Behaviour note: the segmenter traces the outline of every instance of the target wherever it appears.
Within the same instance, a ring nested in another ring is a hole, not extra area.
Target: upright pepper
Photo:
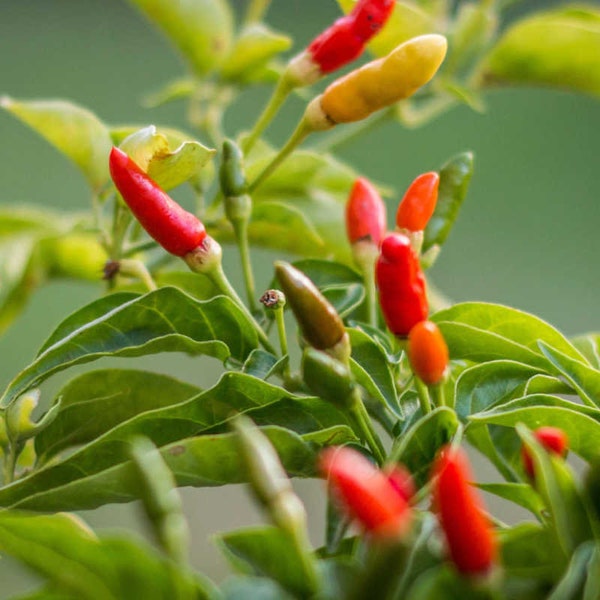
[[[379,293],[379,302],[388,327],[396,336],[405,337],[416,324],[426,319],[428,312],[428,305],[425,288],[425,280],[419,264],[419,258],[411,246],[409,238],[405,234],[393,233],[384,238],[381,248],[381,252],[376,264],[376,280]]]
[[[431,321],[425,320],[418,323],[410,330],[407,350],[410,363],[415,374],[427,385],[435,385],[440,383],[443,379],[448,367],[449,357],[448,347],[437,325]]]
[[[153,238],[166,250],[173,255],[182,257],[196,249],[205,241],[207,234],[203,224],[196,216],[186,211],[174,201],[125,153],[114,146],[110,154],[109,164],[111,176],[118,190],[136,218],[148,233]]]
[[[366,178],[358,178],[352,188],[346,206],[346,228],[349,241],[353,247],[358,243],[363,241],[376,247],[380,245],[386,230],[386,210],[385,205],[379,194],[372,184]]]
[[[417,37],[407,41],[400,45],[387,56],[371,62],[332,83],[323,93],[312,101],[307,108],[307,113],[315,123],[315,128],[322,122],[327,121],[332,125],[364,119],[374,112],[410,96],[427,83],[434,76],[444,59],[447,47],[446,38],[436,33]]]
[[[395,5],[395,0],[359,0],[349,14],[337,20],[310,43],[307,49],[293,59],[288,66],[286,76],[294,80],[297,85],[307,85],[316,81],[321,77],[342,67],[360,56],[369,40],[381,29],[392,13]]]
[[[403,492],[399,492],[386,474],[378,469],[360,453],[347,447],[336,448],[332,447],[321,452],[319,463],[319,469],[322,475],[327,478],[334,498],[340,503],[342,509],[351,517],[357,520],[365,531],[375,540],[398,539],[404,536],[410,524],[412,511]]]
[[[292,309],[305,339],[313,347],[327,352],[342,362],[346,363],[350,352],[349,339],[342,320],[335,309],[326,299],[308,277],[290,264],[282,261],[276,261],[275,266],[275,272],[288,303]]]
[[[418,176],[409,187],[398,207],[396,217],[396,224],[399,229],[414,232],[423,231],[433,214],[437,202],[439,182],[439,175],[435,172],[429,172]]]
[[[451,560],[459,572],[468,576],[486,575],[494,565],[497,554],[497,542],[493,528],[484,512],[483,502],[476,489],[471,486],[472,475],[466,455],[459,449],[446,447],[437,458],[434,465],[433,500],[446,540]]]
[[[549,426],[543,426],[534,431],[534,435],[538,442],[549,452],[558,456],[564,457],[568,450],[568,439],[564,431],[558,428]],[[532,481],[535,477],[535,470],[532,456],[524,445],[521,451],[522,460],[524,469]]]

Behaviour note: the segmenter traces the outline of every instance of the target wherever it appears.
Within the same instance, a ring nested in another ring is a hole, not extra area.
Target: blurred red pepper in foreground
[[[534,431],[534,435],[539,443],[549,452],[562,457],[566,455],[568,448],[568,439],[565,433],[559,428],[549,426],[541,427]],[[521,451],[524,470],[531,479],[534,479],[535,473],[533,458],[525,446],[523,446]]]
[[[134,215],[150,236],[171,254],[182,257],[199,247],[207,236],[204,226],[198,218],[184,209],[174,201],[124,152],[113,146],[110,156],[109,163],[110,171],[113,182]]]
[[[407,476],[403,475],[401,490],[397,488],[398,482],[390,481],[390,476],[376,468],[368,459],[358,452],[346,447],[331,447],[321,452],[319,466],[321,474],[328,479],[334,497],[349,516],[357,520],[365,530],[375,539],[400,539],[407,532],[412,516],[412,510],[406,498],[407,490],[412,490],[405,481]]]
[[[446,539],[450,558],[460,573],[471,576],[487,574],[494,565],[497,554],[497,545],[496,536],[491,523],[484,513],[483,501],[476,489],[471,486],[472,475],[466,454],[460,449],[446,447],[436,459],[433,469],[433,496],[434,506]]]
[[[426,319],[428,314],[428,305],[425,288],[425,280],[419,263],[419,259],[408,238],[405,234],[393,233],[384,238],[381,248],[381,252],[376,265],[376,280],[379,293],[379,302],[388,328],[397,336],[405,337],[416,324]]]
[[[398,207],[396,217],[396,224],[399,229],[411,231],[421,231],[425,229],[434,211],[437,202],[439,183],[439,175],[435,172],[429,172],[421,175],[416,178],[409,187]]]

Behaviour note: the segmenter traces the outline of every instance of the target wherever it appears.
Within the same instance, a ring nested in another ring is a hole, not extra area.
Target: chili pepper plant
[[[382,124],[392,128],[417,127],[463,103],[479,110],[489,87],[519,84],[566,87],[581,93],[600,94],[600,13],[597,8],[565,5],[505,23],[507,1],[454,2],[443,0],[339,0],[339,19],[319,25],[306,49],[268,25],[269,0],[249,0],[242,9],[222,0],[129,0],[172,43],[186,63],[187,73],[153,97],[158,104],[184,98],[189,106],[189,131],[153,124],[109,126],[89,108],[64,100],[2,98],[1,107],[45,138],[79,168],[89,183],[91,202],[75,216],[13,207],[3,216],[2,243],[14,250],[3,268],[0,321],[3,330],[18,316],[28,292],[51,277],[103,282],[101,295],[63,320],[1,394],[0,421],[3,481],[0,490],[0,549],[40,574],[43,586],[27,598],[77,599],[166,598],[462,598],[600,598],[600,364],[597,333],[570,339],[538,317],[507,306],[477,302],[453,303],[437,289],[428,272],[447,243],[460,244],[450,233],[468,193],[475,160],[456,135],[456,154],[435,170],[426,160],[410,181],[373,181],[359,164],[346,164],[336,156],[336,147]],[[244,482],[269,523],[218,533],[215,542],[230,565],[231,576],[219,583],[190,563],[188,526],[178,487],[222,486]],[[138,500],[155,539],[94,533],[73,511]],[[209,388],[162,373],[128,367],[127,358],[169,352],[190,354],[201,368],[209,356],[223,364]],[[320,492],[327,514],[325,531],[316,533],[292,479],[321,478]],[[268,128],[291,95],[303,105],[285,143],[274,145]],[[55,374],[104,357],[119,357],[122,366],[80,369],[50,398],[39,387]],[[511,525],[489,512],[482,493],[500,497],[529,513],[529,520]],[[244,91],[257,85],[271,90],[259,114],[244,108]],[[476,454],[490,465],[493,481],[478,481],[468,463]],[[243,131],[229,131],[225,115],[234,109],[248,118]],[[192,192],[183,206],[169,194],[182,185]],[[267,290],[256,287],[256,270],[272,278]],[[576,473],[569,464],[567,450],[585,464]],[[256,260],[255,249],[270,249],[272,261]],[[241,278],[222,266],[239,261]]]

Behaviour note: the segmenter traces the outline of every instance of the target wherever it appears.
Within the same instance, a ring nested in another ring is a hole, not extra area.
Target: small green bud
[[[234,196],[240,196],[245,194],[247,189],[247,183],[243,167],[243,154],[239,147],[231,139],[227,139],[223,142],[222,157],[222,161],[219,172],[221,188],[225,197]]]
[[[276,309],[285,307],[286,301],[285,294],[279,290],[275,289],[268,290],[261,296],[260,301],[267,309]]]

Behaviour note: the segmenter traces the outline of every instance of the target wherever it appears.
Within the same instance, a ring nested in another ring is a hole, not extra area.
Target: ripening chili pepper
[[[564,457],[568,450],[568,438],[564,431],[558,428],[549,426],[543,426],[534,431],[534,435],[538,442],[549,452],[558,456]],[[535,469],[532,456],[524,445],[521,450],[522,460],[524,469],[528,476],[533,480],[535,476]]]
[[[411,366],[415,374],[427,385],[435,385],[440,383],[443,379],[448,367],[449,357],[448,347],[441,332],[435,323],[426,320],[418,322],[409,332],[407,352]]]
[[[312,115],[316,113],[315,105],[330,123],[334,124],[358,121],[367,117],[374,112],[410,96],[427,83],[435,75],[446,54],[447,42],[445,37],[437,34],[428,34],[411,39],[400,45],[387,56],[371,62],[332,83],[324,92],[310,103],[307,112]],[[316,116],[311,116],[314,121],[319,121]]]
[[[392,13],[395,5],[395,0],[359,0],[349,14],[337,20],[329,27],[316,37],[308,46],[306,50],[294,58],[290,63],[287,74],[299,85],[307,85],[353,61],[361,55],[367,43],[384,25]]]
[[[386,474],[378,469],[360,453],[347,447],[331,447],[320,453],[319,468],[322,475],[327,478],[334,498],[340,503],[342,509],[351,517],[357,520],[366,532],[376,539],[399,539],[407,532],[412,516],[412,510],[407,501],[391,482]]]
[[[391,332],[400,337],[405,337],[416,324],[426,319],[428,312],[428,305],[425,288],[425,280],[419,263],[419,259],[410,242],[409,238],[404,234],[392,233],[383,240],[381,247],[381,252],[376,264],[376,279],[379,296],[379,302],[387,325]]]
[[[399,494],[403,497],[406,502],[410,502],[416,493],[416,487],[410,472],[402,465],[398,463],[395,463],[384,468],[383,471],[389,481]]]
[[[435,172],[429,172],[418,176],[409,187],[398,207],[396,218],[396,224],[398,228],[410,231],[423,231],[427,225],[434,211],[437,202],[439,182],[439,175]]]
[[[358,178],[352,188],[346,206],[346,230],[351,246],[361,241],[367,241],[378,248],[386,231],[386,210],[385,205],[379,194],[372,184],[366,178]]]
[[[113,182],[134,215],[148,233],[153,238],[166,250],[174,255],[182,257],[199,247],[207,236],[204,226],[198,218],[185,210],[168,196],[127,154],[113,146],[110,156],[109,163],[110,171]]]
[[[346,362],[349,355],[349,339],[342,320],[335,309],[325,298],[310,279],[302,272],[290,264],[283,261],[276,261],[275,266],[275,273],[285,295],[287,303],[292,309],[305,339],[314,348],[328,352],[343,362]]]
[[[472,475],[466,455],[462,450],[446,447],[437,458],[434,464],[433,501],[446,540],[450,558],[459,572],[468,576],[485,575],[493,567],[497,554],[497,544],[495,532],[488,518],[485,514],[483,501],[476,489],[471,486]]]

